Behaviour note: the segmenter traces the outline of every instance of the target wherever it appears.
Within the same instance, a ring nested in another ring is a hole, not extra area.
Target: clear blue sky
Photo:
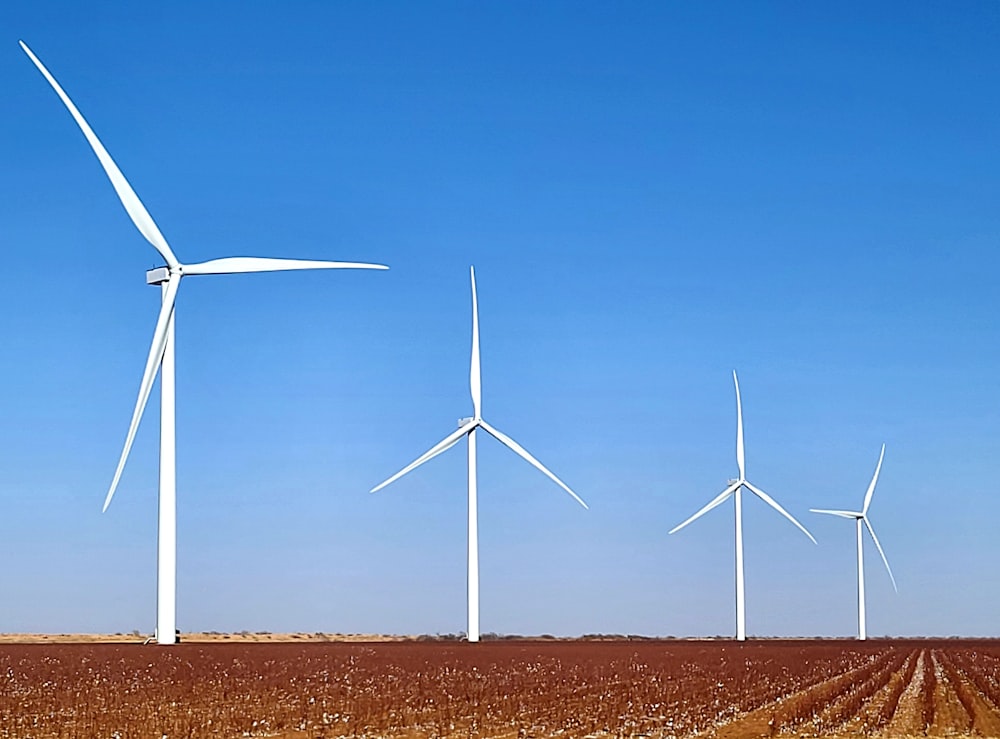
[[[900,583],[897,596],[868,546],[870,634],[995,634],[1000,617],[1000,500],[993,477],[1000,447],[996,278],[1000,225],[1000,8],[994,3],[495,3],[180,3],[13,2],[1,9],[0,238],[4,262],[0,295],[0,631],[151,631],[154,622],[157,399],[154,394],[114,504],[99,512],[129,420],[160,297],[143,277],[160,259],[132,226],[74,122],[16,43],[22,37],[56,75],[108,147],[183,262],[246,255],[381,261],[392,271],[202,277],[186,281],[178,305],[179,628],[446,633],[465,629],[465,457],[457,448],[374,497],[366,491],[438,440],[469,412],[470,263],[479,275],[485,417],[525,445],[592,505],[589,512],[492,440],[480,443],[482,630],[515,633],[731,634],[734,628],[732,504],[725,505],[673,537],[665,533],[710,499],[735,475],[733,368],[743,387],[749,476],[814,531],[819,547],[755,499],[745,505],[749,633],[851,635],[856,627],[853,526],[807,513],[808,507],[858,507],[884,441],[888,449],[871,516]]]

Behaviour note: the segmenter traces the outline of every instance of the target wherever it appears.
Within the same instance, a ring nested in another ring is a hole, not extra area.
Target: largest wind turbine
[[[673,534],[724,502],[732,495],[735,500],[736,586],[737,640],[742,641],[746,639],[742,514],[742,489],[745,488],[758,497],[785,517],[805,534],[815,545],[816,541],[804,527],[769,495],[746,479],[742,410],[739,386],[735,369],[733,375],[736,393],[738,422],[737,429],[737,446],[736,450],[739,473],[738,479],[730,481],[730,485],[703,508],[668,533]]]
[[[468,443],[468,622],[467,638],[469,642],[478,642],[480,637],[479,620],[478,516],[477,511],[476,431],[480,427],[551,479],[584,507],[589,508],[580,497],[517,442],[485,421],[481,413],[481,376],[477,295],[474,268],[470,267],[472,294],[473,329],[470,374],[470,389],[474,413],[473,417],[461,419],[457,429],[414,461],[370,491],[374,493],[457,444],[463,437],[467,437]]]
[[[858,512],[840,510],[818,509],[810,509],[811,512],[856,520],[858,573],[858,606],[859,640],[867,640],[866,624],[865,586],[863,560],[863,546],[862,523],[868,529],[869,533],[879,552],[885,565],[894,589],[898,591],[889,563],[872,526],[867,516],[867,512],[872,499],[884,457],[885,446],[883,443],[878,462],[864,499],[862,510]]]
[[[160,435],[156,641],[161,644],[176,643],[176,468],[175,435],[174,320],[174,308],[180,283],[183,276],[339,268],[388,269],[383,265],[360,263],[249,257],[231,257],[184,265],[177,258],[148,212],[96,135],[54,77],[22,40],[20,46],[56,92],[74,119],[96,155],[130,218],[141,234],[159,253],[166,262],[166,266],[147,271],[147,284],[161,285],[161,304],[143,374],[137,399],[122,453],[103,506],[106,511],[116,490],[158,371],[160,375],[161,398]]]

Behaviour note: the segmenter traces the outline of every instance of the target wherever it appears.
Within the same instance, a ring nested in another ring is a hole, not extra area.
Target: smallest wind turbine
[[[862,510],[858,512],[838,510],[818,509],[810,509],[811,512],[856,520],[858,573],[858,600],[859,640],[867,640],[866,626],[865,588],[863,558],[863,545],[862,522],[867,529],[880,554],[885,565],[894,589],[899,592],[885,554],[869,520],[867,514],[877,482],[884,456],[885,444],[883,444],[878,462],[872,479],[866,493]]]

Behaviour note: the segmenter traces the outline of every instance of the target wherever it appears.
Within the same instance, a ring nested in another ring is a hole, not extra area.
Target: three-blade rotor
[[[670,530],[669,534],[675,533],[723,503],[742,487],[755,495],[787,519],[816,544],[815,539],[807,529],[769,495],[746,479],[744,437],[741,398],[737,375],[734,369],[733,376],[736,395],[737,411],[737,433],[736,454],[739,473],[739,478],[731,483],[728,487],[701,509],[677,526]]]
[[[481,417],[481,366],[479,338],[478,304],[474,269],[470,267],[473,321],[472,348],[470,366],[470,394],[473,402],[474,416],[463,423],[460,428],[450,434],[422,455],[391,477],[374,487],[370,492],[375,493],[416,468],[451,448],[463,437],[473,432],[476,428],[481,428],[553,481],[585,508],[589,508],[585,502],[568,486],[514,439],[495,428]]]
[[[898,588],[886,556],[878,538],[867,516],[867,512],[869,508],[877,482],[884,457],[885,447],[883,443],[877,465],[865,495],[863,506],[861,512],[826,509],[810,509],[811,512],[838,517],[862,521],[869,533],[881,557],[894,588],[898,593]]]
[[[117,488],[163,356],[181,278],[186,275],[202,275],[323,269],[389,269],[385,265],[368,263],[250,257],[229,257],[188,265],[182,264],[178,259],[141,201],[97,136],[72,101],[48,70],[24,42],[20,41],[20,45],[57,94],[77,124],[97,157],[128,215],[141,234],[158,252],[167,263],[167,288],[164,292],[136,402],[123,450],[104,504],[106,511]]]

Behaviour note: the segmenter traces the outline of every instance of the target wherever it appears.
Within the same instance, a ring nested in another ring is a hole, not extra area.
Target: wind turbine
[[[859,640],[866,640],[867,636],[866,627],[865,585],[864,577],[862,523],[867,529],[880,554],[885,565],[894,589],[899,592],[885,554],[869,520],[867,514],[873,495],[884,457],[885,445],[883,444],[875,471],[866,493],[861,512],[823,509],[810,509],[811,512],[856,520],[858,571],[858,600]]]
[[[57,81],[24,42],[20,41],[20,46],[56,92],[74,119],[96,155],[130,218],[141,234],[160,254],[167,264],[147,272],[147,284],[161,285],[161,304],[144,370],[136,403],[121,456],[103,506],[106,511],[117,488],[155,379],[159,369],[161,396],[159,482],[157,600],[156,641],[161,644],[176,643],[176,474],[175,431],[174,308],[181,279],[185,276],[341,268],[388,269],[383,265],[360,263],[252,257],[228,257],[192,264],[184,264],[179,261],[134,191],[101,142]]]
[[[758,497],[785,517],[806,535],[815,545],[816,541],[804,527],[769,495],[746,479],[742,410],[738,379],[734,369],[733,376],[736,391],[737,411],[737,446],[736,451],[739,474],[738,479],[732,480],[727,488],[698,512],[671,530],[668,534],[673,534],[727,500],[731,496],[735,496],[736,579],[737,640],[742,641],[746,639],[742,515],[742,489],[745,488]]]
[[[474,268],[470,267],[472,294],[472,348],[470,372],[470,388],[474,413],[473,417],[459,419],[459,428],[394,475],[373,488],[370,492],[375,493],[401,477],[454,446],[465,436],[468,441],[468,624],[467,637],[469,642],[478,642],[480,637],[479,622],[479,590],[476,443],[476,430],[481,428],[547,476],[585,508],[587,504],[563,482],[517,442],[491,425],[481,417],[481,378],[477,295]]]

